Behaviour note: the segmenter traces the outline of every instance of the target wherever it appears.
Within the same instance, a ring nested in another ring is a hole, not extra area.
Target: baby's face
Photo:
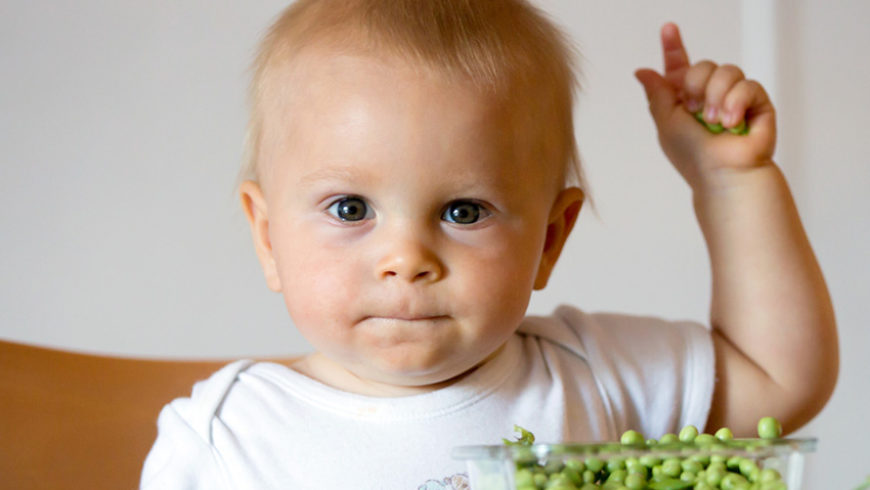
[[[365,382],[395,387],[422,386],[442,382],[473,368],[503,345],[521,321],[538,276],[551,208],[557,193],[552,182],[516,143],[520,139],[505,107],[465,85],[418,72],[401,63],[354,56],[320,58],[303,56],[283,80],[294,92],[266,114],[266,133],[261,155],[266,169],[261,198],[248,186],[252,206],[268,221],[267,236],[258,250],[270,287],[282,293],[294,324],[331,366]]]

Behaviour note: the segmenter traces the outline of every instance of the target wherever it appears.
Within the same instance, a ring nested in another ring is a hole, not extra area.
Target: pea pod
[[[694,117],[710,131],[715,134],[719,134],[726,131],[726,128],[719,123],[708,123],[703,116],[703,111],[694,112]],[[733,134],[742,135],[748,134],[749,130],[745,120],[741,120],[741,122],[735,127],[727,129],[728,132]]]

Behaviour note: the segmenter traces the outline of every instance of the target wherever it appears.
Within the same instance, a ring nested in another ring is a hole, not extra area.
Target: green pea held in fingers
[[[726,129],[721,123],[717,123],[711,124],[706,121],[703,116],[703,111],[694,112],[694,117],[712,133],[717,134],[724,132]],[[745,120],[741,120],[737,126],[727,129],[728,132],[738,135],[743,135],[748,134],[749,129]]]

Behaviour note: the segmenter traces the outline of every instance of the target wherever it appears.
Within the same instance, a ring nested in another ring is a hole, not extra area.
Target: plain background
[[[234,188],[241,157],[248,66],[255,44],[284,2],[59,0],[50,2],[2,0],[0,9],[0,338],[124,356],[181,357],[231,357],[300,354],[309,348],[289,321],[280,296],[265,288]],[[548,289],[533,296],[531,313],[547,313],[560,302],[571,302],[587,310],[616,311],[706,321],[711,287],[706,252],[691,209],[689,190],[659,151],[641,88],[631,75],[638,66],[660,67],[658,29],[665,20],[680,23],[691,57],[742,64],[750,76],[766,82],[779,111],[780,135],[777,158],[790,183],[834,300],[841,336],[841,374],[837,390],[825,410],[797,435],[820,437],[819,451],[809,459],[807,488],[852,488],[870,474],[863,422],[870,406],[870,335],[864,321],[870,294],[870,241],[867,150],[870,73],[865,52],[870,48],[870,4],[862,1],[779,1],[709,2],[674,0],[652,2],[541,0],[537,3],[563,26],[582,51],[583,91],[577,107],[577,136],[598,212],[584,209]]]

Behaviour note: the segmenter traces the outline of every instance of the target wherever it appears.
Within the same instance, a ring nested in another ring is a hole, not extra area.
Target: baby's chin
[[[349,366],[348,370],[358,382],[359,386],[351,391],[374,396],[405,396],[429,392],[444,388],[459,381],[475,370],[485,359],[463,365],[455,365],[452,361],[450,366],[423,363],[418,359],[401,361],[381,358],[375,365]]]

